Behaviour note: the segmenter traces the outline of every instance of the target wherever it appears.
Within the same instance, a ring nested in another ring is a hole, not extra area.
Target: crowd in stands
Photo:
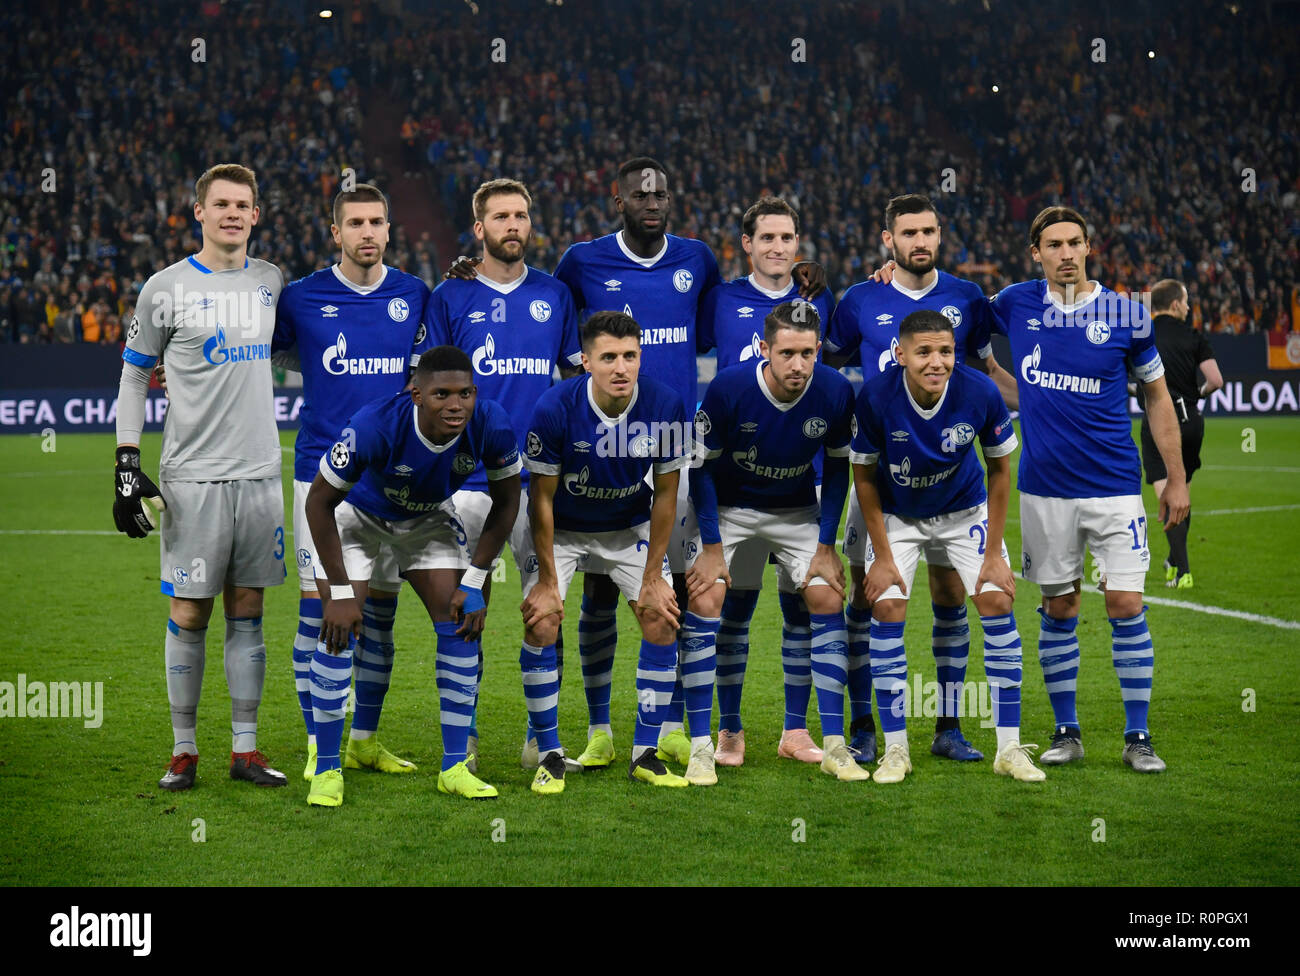
[[[352,19],[322,29],[300,4],[211,3],[180,14],[166,4],[86,1],[54,19],[23,4],[0,14],[11,56],[0,66],[5,103],[0,159],[0,339],[27,341],[114,341],[147,274],[193,251],[192,180],[208,163],[230,159],[253,164],[262,183],[264,217],[252,250],[297,277],[331,261],[328,207],[343,165],[385,186],[394,170],[425,175],[469,254],[470,196],[481,181],[506,174],[532,187],[536,238],[529,262],[549,271],[569,244],[610,232],[620,223],[609,193],[618,163],[645,152],[667,165],[677,200],[669,231],[709,242],[727,279],[750,271],[739,242],[741,213],[764,191],[783,195],[802,212],[804,253],[825,265],[837,292],[860,280],[885,258],[878,234],[886,201],[900,191],[930,192],[944,218],[942,266],[978,281],[988,292],[1038,273],[1028,253],[1027,226],[1037,208],[1058,202],[1078,207],[1093,223],[1092,275],[1118,290],[1142,291],[1164,276],[1187,282],[1198,321],[1208,330],[1255,331],[1291,323],[1292,294],[1300,280],[1300,116],[1291,68],[1300,61],[1300,31],[1287,4],[1253,8],[1211,0],[1143,5],[1098,4],[1049,18],[1030,0],[896,3],[645,0],[627,2],[512,0],[403,13],[395,3],[369,3]],[[381,101],[401,107],[400,151],[383,158],[362,134],[365,107]],[[399,222],[387,260],[435,282],[441,275],[426,231],[409,242]],[[206,41],[206,61],[192,59],[192,38]],[[41,174],[51,169],[58,189],[44,193]]]

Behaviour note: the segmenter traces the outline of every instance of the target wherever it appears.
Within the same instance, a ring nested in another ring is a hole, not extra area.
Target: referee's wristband
[[[481,590],[488,576],[490,570],[480,568],[472,566],[464,572],[460,585],[461,587],[469,589]]]
[[[345,585],[330,585],[330,600],[355,599],[355,591],[351,584]]]

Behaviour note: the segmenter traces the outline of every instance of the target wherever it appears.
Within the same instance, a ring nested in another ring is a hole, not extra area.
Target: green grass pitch
[[[265,615],[268,667],[258,744],[291,778],[288,789],[257,789],[226,778],[229,706],[221,659],[219,619],[209,632],[207,678],[199,714],[200,772],[195,790],[174,796],[155,787],[171,742],[162,661],[166,601],[158,592],[158,542],[128,540],[111,531],[111,435],[11,436],[0,476],[0,617],[6,625],[0,680],[103,682],[103,717],[98,729],[72,718],[0,717],[0,883],[44,885],[407,884],[1294,884],[1300,875],[1295,732],[1300,716],[1300,630],[1187,609],[1197,604],[1300,622],[1299,424],[1291,418],[1209,420],[1203,470],[1193,480],[1192,558],[1196,589],[1170,592],[1163,585],[1164,540],[1153,530],[1148,596],[1178,601],[1149,607],[1157,664],[1151,727],[1169,773],[1142,778],[1120,765],[1122,714],[1102,597],[1085,593],[1079,634],[1083,653],[1079,698],[1088,758],[1034,786],[992,774],[993,730],[968,717],[965,731],[989,759],[960,765],[929,756],[932,719],[915,717],[909,722],[914,772],[902,785],[840,784],[811,767],[775,758],[782,713],[778,613],[771,574],[755,620],[745,699],[748,759],[711,789],[657,790],[628,782],[624,772],[634,704],[635,625],[623,609],[612,711],[621,762],[603,774],[572,776],[562,797],[534,797],[517,762],[525,718],[517,661],[521,632],[516,574],[497,584],[486,639],[488,664],[481,704],[482,776],[502,792],[499,801],[472,802],[435,792],[439,752],[432,627],[409,590],[403,594],[396,632],[398,656],[381,730],[386,745],[421,765],[409,778],[349,771],[345,804],[335,811],[306,807],[305,744],[289,660],[297,607],[295,579],[269,592]],[[1037,660],[1036,589],[1021,582],[1015,607],[1025,646],[1022,741],[1048,743],[1052,720]],[[561,698],[562,739],[575,753],[585,742],[586,717],[576,653],[577,598],[571,596],[565,626],[570,658]],[[920,572],[906,637],[911,671],[933,679],[928,601]],[[978,626],[973,613],[970,680],[983,680]],[[144,457],[156,466],[157,435],[145,438]],[[1018,523],[1011,522],[1007,542],[1018,553]]]

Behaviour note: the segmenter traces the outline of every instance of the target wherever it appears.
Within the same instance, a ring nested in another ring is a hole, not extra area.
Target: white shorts
[[[319,565],[316,547],[311,535],[305,511],[306,500],[311,483],[294,480],[293,530],[300,590],[313,592],[317,590],[316,569]],[[396,560],[390,547],[382,547],[368,582],[377,590],[396,593],[400,591],[402,583]]]
[[[684,573],[698,555],[700,540],[698,525],[693,504],[689,497],[689,468],[682,468],[680,472],[676,505],[676,516],[667,552],[671,573],[678,574]]]
[[[344,501],[335,510],[348,580],[369,581],[374,579],[377,565],[387,549],[396,563],[398,571],[403,574],[410,570],[443,569],[465,570],[470,564],[465,532],[450,501],[443,508],[415,518],[394,522],[373,517]]]
[[[286,576],[282,486],[279,477],[261,479],[208,482],[159,481],[159,488],[167,504],[160,521],[160,565],[161,589],[165,595],[189,599],[205,599],[222,593],[226,584],[257,589],[282,584]]]
[[[1147,542],[1147,523],[1141,495],[1088,498],[1054,498],[1021,493],[1020,500],[1024,578],[1038,584],[1044,596],[1053,597],[1073,592],[1073,583],[1083,578],[1085,566],[1085,549],[1090,550],[1106,581],[1108,590],[1142,593],[1151,558]]]
[[[850,484],[848,513],[842,550],[852,566],[869,569],[876,557],[867,531],[855,490]],[[928,565],[949,569],[953,568],[944,547],[938,544],[928,544],[923,547],[924,557]]]
[[[578,572],[609,575],[628,601],[638,601],[644,574],[650,524],[649,520],[629,529],[601,532],[581,532],[557,529],[554,534],[553,551],[559,592],[564,598],[574,575]],[[671,584],[671,570],[665,555],[662,568],[663,578]],[[526,597],[538,579],[534,573],[532,578],[526,581],[522,596]]]
[[[453,501],[467,537],[467,551],[472,559],[491,508],[491,496],[485,491],[461,489],[453,495]],[[521,492],[517,517],[507,541],[524,584],[531,577],[535,579],[538,566],[535,554],[528,515],[528,493],[526,489]],[[498,555],[491,568],[495,569],[502,559]]]
[[[892,586],[880,596],[880,600],[909,599],[919,558],[922,552],[941,551],[950,565],[957,571],[968,594],[974,596],[976,583],[985,557],[985,541],[987,533],[987,505],[982,504],[975,507],[924,519],[907,518],[890,514],[885,515],[886,531],[894,561],[907,587],[908,595],[904,595],[897,586]],[[1002,592],[1000,587],[986,582],[980,592],[995,590]],[[1010,567],[1007,549],[1003,543],[1001,555]]]
[[[769,554],[775,555],[778,569],[778,585],[781,592],[795,593],[802,584],[816,550],[819,533],[820,506],[809,506],[804,508],[773,510],[759,510],[740,507],[723,507],[719,509],[719,526],[724,558],[731,576],[733,589],[760,589]],[[815,576],[809,583],[826,585],[826,580]]]

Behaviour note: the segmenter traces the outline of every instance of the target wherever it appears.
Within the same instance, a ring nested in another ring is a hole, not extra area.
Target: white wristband
[[[341,586],[337,585],[330,585],[330,600],[355,599],[355,593],[351,584]]]
[[[460,585],[468,589],[474,589],[481,590],[488,576],[489,570],[479,568],[471,565],[471,567],[464,572]]]

